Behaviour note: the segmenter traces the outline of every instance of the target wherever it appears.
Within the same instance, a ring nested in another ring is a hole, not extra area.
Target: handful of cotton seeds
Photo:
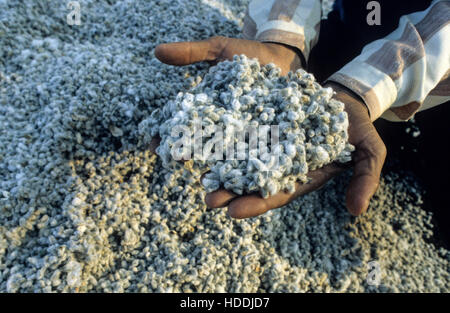
[[[258,192],[265,198],[283,190],[290,193],[294,192],[296,181],[307,183],[307,173],[334,161],[347,162],[351,160],[351,152],[355,149],[348,141],[348,119],[343,103],[332,98],[334,91],[330,88],[322,88],[314,79],[313,75],[300,69],[285,76],[280,76],[281,70],[272,64],[261,66],[256,59],[250,59],[243,55],[234,57],[233,61],[224,61],[211,68],[201,83],[188,92],[179,94],[162,108],[163,124],[154,119],[151,128],[152,135],[159,134],[162,140],[157,150],[166,168],[176,167],[180,160],[192,160],[193,168],[204,172],[209,171],[201,182],[209,193],[222,187],[238,194]]]

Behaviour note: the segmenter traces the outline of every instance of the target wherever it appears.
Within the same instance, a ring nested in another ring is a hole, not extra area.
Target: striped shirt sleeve
[[[450,1],[433,1],[428,9],[401,17],[398,28],[392,33],[383,39],[377,40],[365,46],[360,55],[337,72],[327,80],[341,84],[357,93],[365,101],[373,121],[379,117],[394,121],[408,120],[417,112],[445,102],[450,100]]]
[[[321,16],[321,0],[252,0],[249,5],[244,19],[243,36],[245,39],[256,40],[264,42],[273,42],[282,43],[300,49],[306,62],[312,48],[318,40]]]

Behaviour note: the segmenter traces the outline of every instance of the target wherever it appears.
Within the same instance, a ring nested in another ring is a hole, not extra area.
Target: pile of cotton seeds
[[[164,292],[175,291],[198,292],[226,291],[233,292],[390,291],[413,292],[449,291],[449,251],[436,248],[425,239],[432,234],[431,216],[421,209],[422,189],[406,175],[393,173],[384,176],[367,215],[355,219],[347,213],[343,204],[347,176],[338,177],[322,189],[301,198],[289,205],[256,218],[241,220],[231,220],[223,209],[207,209],[203,201],[205,193],[196,171],[182,167],[170,171],[162,167],[162,160],[137,144],[147,142],[139,133],[138,125],[166,102],[176,96],[175,91],[187,89],[207,72],[206,64],[177,68],[161,64],[153,56],[155,45],[163,42],[204,39],[212,35],[239,36],[247,1],[196,0],[190,1],[124,1],[80,0],[82,26],[70,26],[65,22],[68,11],[65,1],[0,0],[0,292]],[[369,261],[378,261],[381,271],[380,285],[373,286],[367,283]]]

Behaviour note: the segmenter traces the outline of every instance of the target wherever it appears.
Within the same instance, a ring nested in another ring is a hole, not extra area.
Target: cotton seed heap
[[[161,158],[151,154],[147,145],[151,132],[142,128],[153,110],[163,105],[199,75],[205,76],[207,68],[205,64],[177,67],[162,64],[154,58],[153,50],[159,43],[205,39],[214,35],[239,37],[248,0],[137,1],[81,0],[82,26],[69,25],[64,22],[69,12],[66,1],[0,0],[0,292],[337,292],[450,292],[449,251],[430,242],[434,231],[431,214],[424,210],[424,191],[415,178],[395,167],[386,168],[366,214],[355,219],[348,214],[343,201],[350,175],[340,175],[319,190],[300,197],[282,209],[270,211],[257,218],[238,220],[229,218],[224,210],[210,210],[204,204],[205,190],[198,182],[199,175],[186,170],[181,162],[178,170],[162,168]],[[378,260],[382,274],[380,286],[369,285],[367,263]]]
[[[185,142],[192,148],[195,140],[201,136],[202,147],[211,146],[214,142],[222,146],[218,156],[212,154],[218,150],[211,149],[211,154],[193,155],[193,167],[202,171],[211,170],[205,176],[202,182],[208,192],[218,190],[221,186],[238,194],[249,193],[258,191],[265,198],[282,190],[293,193],[296,181],[308,182],[307,173],[334,161],[347,162],[351,160],[351,152],[355,149],[348,141],[348,119],[343,103],[332,98],[334,91],[330,88],[323,88],[314,80],[314,76],[300,69],[285,76],[280,76],[281,70],[272,64],[261,66],[256,59],[249,59],[243,55],[234,57],[234,61],[226,61],[212,67],[201,83],[189,92],[178,94],[175,100],[169,101],[162,111],[165,121],[161,125],[155,117],[150,121],[152,135],[160,134],[162,141],[156,152],[162,157],[164,166],[170,168],[179,166],[174,154],[180,145],[180,137],[177,129],[189,129],[189,134],[183,133]],[[265,152],[260,145],[251,144],[250,129],[268,134],[271,125],[278,125],[278,141],[273,142],[266,140],[268,148]],[[237,147],[240,140],[245,140],[245,158],[239,157]],[[223,130],[223,136],[215,137],[216,130]],[[179,151],[182,156],[187,151],[185,146]],[[201,126],[195,127],[196,120]],[[155,116],[162,112],[156,111]]]

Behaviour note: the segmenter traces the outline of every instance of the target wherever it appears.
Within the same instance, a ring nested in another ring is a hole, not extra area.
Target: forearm
[[[354,91],[367,105],[372,121],[381,116],[391,120],[406,120],[413,116],[416,112],[446,101],[450,100],[450,87],[448,78],[450,65],[450,1],[439,1],[433,3],[427,10],[403,16],[400,21],[398,29],[385,38],[374,42],[366,46],[358,57],[331,76],[328,80],[342,85]]]

